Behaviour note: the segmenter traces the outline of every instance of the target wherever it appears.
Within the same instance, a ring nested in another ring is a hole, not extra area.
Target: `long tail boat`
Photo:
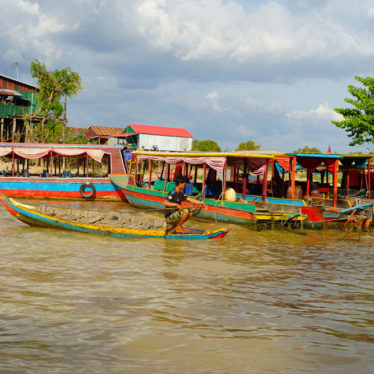
[[[149,217],[141,217],[137,218],[135,212],[118,213],[114,212],[106,213],[101,211],[89,210],[83,210],[59,207],[55,207],[43,204],[38,207],[24,204],[2,194],[0,194],[0,200],[7,210],[15,217],[19,220],[29,225],[34,226],[61,229],[110,236],[118,238],[151,238],[201,240],[202,239],[215,239],[224,237],[228,233],[229,227],[212,231],[201,230],[193,228],[189,228],[187,233],[180,234],[167,229],[163,221],[152,219]]]
[[[133,153],[129,174],[113,174],[109,176],[113,183],[121,187],[128,201],[135,206],[149,208],[161,207],[169,191],[175,187],[174,179],[178,175],[184,175],[189,181],[186,185],[185,194],[195,196],[201,196],[205,203],[205,208],[197,213],[197,217],[242,224],[247,224],[257,227],[304,227],[308,228],[341,227],[350,214],[370,216],[370,206],[364,204],[358,208],[350,210],[352,204],[347,200],[337,198],[337,179],[338,163],[342,156],[330,154],[283,154],[267,152],[250,151],[226,153],[171,153],[138,151]],[[333,173],[332,199],[326,183],[320,183],[321,187],[315,195],[313,176],[313,170],[322,165]],[[307,170],[307,179],[304,183],[296,181],[296,170],[298,164]],[[340,216],[331,223],[331,209]],[[272,166],[272,175],[270,180],[268,173],[270,165]],[[285,181],[285,172],[289,174],[288,181]],[[282,170],[280,175],[278,168]]]

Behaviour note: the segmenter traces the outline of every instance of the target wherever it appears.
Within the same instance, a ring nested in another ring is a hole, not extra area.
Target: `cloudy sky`
[[[344,98],[349,97],[347,89],[348,84],[358,85],[353,76],[373,76],[374,52],[374,0],[18,0],[0,0],[1,17],[0,30],[0,74],[16,77],[15,61],[19,63],[19,79],[34,84],[29,74],[29,66],[32,59],[36,58],[46,63],[51,70],[69,66],[82,76],[83,89],[68,105],[69,125],[77,127],[100,125],[124,127],[129,123],[136,123],[187,128],[196,139],[214,139],[224,150],[233,149],[242,141],[253,140],[264,149],[291,151],[307,145],[325,151],[330,146],[335,152],[373,151],[372,147],[349,147],[346,134],[329,122],[338,117],[332,108],[345,106]]]

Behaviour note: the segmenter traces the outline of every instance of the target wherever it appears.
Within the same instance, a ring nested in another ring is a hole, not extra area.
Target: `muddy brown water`
[[[343,233],[338,231],[308,231],[303,235],[285,231],[253,231],[234,225],[226,238],[218,240],[194,241],[170,241],[158,239],[127,240],[27,226],[11,217],[2,206],[0,212],[0,373],[280,373],[372,373],[374,365],[374,250],[372,234],[364,234],[359,243],[354,235],[343,241]],[[137,212],[126,204],[94,203],[70,203],[74,207],[82,206],[96,209]],[[223,225],[194,221],[191,226],[212,228]]]

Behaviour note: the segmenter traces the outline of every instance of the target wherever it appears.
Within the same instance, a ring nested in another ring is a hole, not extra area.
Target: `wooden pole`
[[[12,155],[12,177],[14,177],[15,167],[15,155],[13,150]]]
[[[226,189],[227,169],[227,158],[225,158],[224,166],[223,171],[223,181],[222,196],[222,200],[224,200],[224,198]]]
[[[349,168],[347,168],[346,171],[346,197],[348,200],[349,196],[349,189],[350,179],[349,172]]]
[[[53,153],[51,150],[50,155],[50,175],[52,178],[53,172]]]
[[[295,199],[295,188],[296,172],[296,168],[297,160],[296,156],[293,156],[292,160],[291,171],[291,199]]]
[[[206,177],[206,163],[204,163],[203,179],[202,191],[202,195],[204,199],[205,197],[205,193]]]
[[[312,172],[311,174],[311,169],[307,169],[307,179],[306,192],[306,196],[309,197],[310,195],[310,190],[311,176]]]
[[[337,159],[334,164],[333,182],[333,207],[336,207],[337,203],[337,188],[338,174],[339,164],[339,160]]]
[[[134,177],[135,181],[135,186],[137,185],[138,181],[138,159],[136,156],[135,163],[135,173]]]
[[[3,142],[4,140],[4,118],[1,118],[0,123],[1,128],[0,129],[0,141]]]
[[[12,136],[12,141],[14,144],[15,139],[16,127],[16,117],[14,117],[13,120]]]
[[[247,173],[247,169],[248,161],[246,157],[244,160],[243,181],[242,179],[242,198],[245,199],[246,197],[246,191]]]
[[[170,168],[170,164],[167,164],[167,176],[165,176],[164,188],[164,192],[166,192],[167,185],[169,178]]]
[[[89,165],[88,154],[86,154],[86,175],[87,179],[89,176],[89,172],[88,168],[89,170]]]
[[[367,163],[368,167],[368,198],[371,199],[371,161],[369,156]]]
[[[151,158],[150,162],[149,175],[149,180],[148,189],[152,188],[151,187],[152,177],[152,175],[153,161]]]
[[[267,181],[269,165],[269,160],[266,160],[266,165],[265,170],[263,176],[262,196],[264,202],[266,202],[267,198]]]

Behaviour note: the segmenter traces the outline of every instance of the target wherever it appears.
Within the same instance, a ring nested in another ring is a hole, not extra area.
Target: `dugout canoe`
[[[34,206],[22,203],[0,193],[0,200],[7,210],[15,217],[19,220],[31,226],[54,228],[110,236],[120,238],[152,238],[175,239],[206,239],[221,238],[225,236],[230,228],[225,228],[211,231],[189,228],[189,232],[184,234],[180,234],[167,230],[163,220],[151,218],[150,216],[137,218],[137,214],[133,214],[112,212],[108,213],[102,211],[73,209],[64,207],[56,207],[45,204],[38,206]]]

